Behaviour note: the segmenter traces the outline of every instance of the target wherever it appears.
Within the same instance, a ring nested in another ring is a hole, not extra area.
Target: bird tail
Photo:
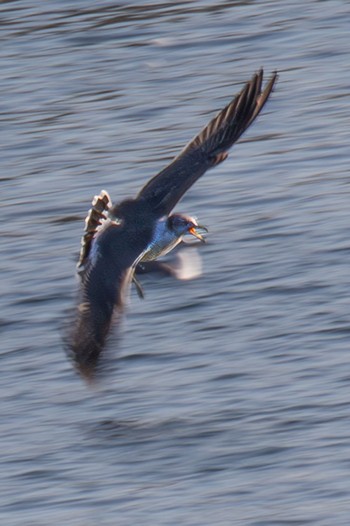
[[[106,221],[109,209],[111,208],[112,204],[109,194],[103,189],[98,196],[94,196],[92,203],[92,207],[89,211],[85,221],[85,227],[83,236],[81,240],[81,247],[79,259],[77,266],[78,271],[82,269],[87,258],[90,252],[92,241],[96,233],[100,228],[104,221]]]

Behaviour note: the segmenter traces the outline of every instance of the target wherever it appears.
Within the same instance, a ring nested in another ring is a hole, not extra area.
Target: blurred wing
[[[277,78],[276,72],[262,91],[263,70],[259,70],[244,87],[238,95],[194,138],[174,160],[171,164],[150,180],[142,189],[138,195],[138,200],[146,200],[158,216],[169,214],[174,207],[184,194],[194,183],[200,177],[210,168],[226,159],[228,151],[255,119],[263,108],[272,90]]]
[[[97,237],[94,241],[88,258],[85,264],[81,279],[79,298],[74,325],[67,342],[69,353],[73,359],[79,371],[87,378],[92,377],[101,353],[105,345],[106,339],[111,325],[112,319],[120,317],[124,308],[125,300],[133,274],[135,265],[140,255],[140,250],[134,248],[128,241],[128,233],[118,226],[110,223]]]

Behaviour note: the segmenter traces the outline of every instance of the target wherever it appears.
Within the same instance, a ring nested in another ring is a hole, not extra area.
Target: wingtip
[[[271,77],[268,83],[269,86],[271,83],[271,91],[272,91],[277,81],[278,81],[279,75],[277,70],[274,70],[271,75]]]
[[[277,70],[273,70],[271,74],[271,76],[266,86],[266,87],[271,84],[273,87],[279,77],[279,74]],[[265,75],[264,67],[261,66],[260,68],[254,76],[253,78],[259,77],[262,80]]]
[[[267,100],[272,92],[275,85],[278,79],[278,73],[276,69],[272,74],[270,78],[263,89],[260,90],[260,94],[257,100],[257,106],[255,112],[254,112],[252,120],[254,120],[256,116],[260,113],[260,111],[265,104]],[[263,75],[263,68],[261,68],[259,72]]]

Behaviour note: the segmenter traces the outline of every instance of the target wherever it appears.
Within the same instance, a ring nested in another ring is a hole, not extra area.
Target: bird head
[[[168,217],[168,225],[169,229],[175,233],[177,237],[181,238],[187,234],[189,234],[199,239],[200,241],[205,242],[205,239],[202,234],[208,232],[207,228],[197,223],[196,219],[182,214],[174,214]]]

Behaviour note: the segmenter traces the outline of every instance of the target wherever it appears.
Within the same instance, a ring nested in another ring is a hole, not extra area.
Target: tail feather
[[[108,212],[112,205],[112,202],[108,193],[103,189],[98,196],[94,196],[92,203],[92,207],[89,211],[85,221],[85,227],[83,236],[81,240],[81,247],[79,259],[77,266],[79,270],[82,268],[90,252],[92,241],[96,233],[106,219]]]

